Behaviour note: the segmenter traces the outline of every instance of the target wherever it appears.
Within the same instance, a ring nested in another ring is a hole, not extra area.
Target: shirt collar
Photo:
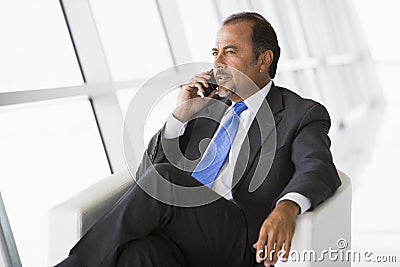
[[[257,113],[261,106],[264,100],[265,101],[266,101],[266,97],[268,94],[272,86],[272,79],[270,82],[261,89],[246,99],[244,101],[247,107],[255,114]],[[233,104],[232,107],[235,103],[235,102],[231,103]]]

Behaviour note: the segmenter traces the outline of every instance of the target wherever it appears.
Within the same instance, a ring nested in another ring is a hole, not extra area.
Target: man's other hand
[[[283,254],[282,261],[286,261],[289,255],[292,239],[294,234],[297,215],[300,213],[300,207],[295,202],[288,200],[283,200],[278,204],[265,220],[262,225],[259,234],[258,240],[253,246],[256,250],[256,262],[261,263],[264,259],[264,265],[269,266],[275,264],[278,260],[279,252],[284,248],[285,253]]]

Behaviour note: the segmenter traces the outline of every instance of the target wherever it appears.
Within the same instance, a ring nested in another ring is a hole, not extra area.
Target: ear
[[[259,57],[260,67],[260,72],[268,72],[269,70],[269,68],[272,63],[274,55],[273,54],[272,50],[266,50],[266,51],[262,53]]]

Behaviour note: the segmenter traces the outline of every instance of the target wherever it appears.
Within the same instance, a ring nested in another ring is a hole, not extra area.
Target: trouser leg
[[[188,266],[181,251],[175,243],[169,238],[160,234],[153,234],[138,240],[130,241],[120,249],[122,251],[118,256],[116,267],[158,267],[162,266],[169,267],[186,267]]]
[[[97,222],[70,252],[76,255],[88,266],[115,266],[118,254],[118,250],[130,241],[141,239],[155,232],[161,232],[173,240],[185,256],[190,266],[200,266],[212,262],[231,262],[236,264],[229,266],[245,266],[244,263],[249,262],[251,253],[247,239],[247,229],[245,219],[240,209],[233,203],[222,198],[209,204],[196,207],[180,207],[166,204],[156,199],[170,195],[173,202],[177,203],[188,196],[178,194],[175,187],[164,189],[158,182],[157,173],[161,173],[167,181],[187,187],[200,186],[199,182],[193,178],[187,173],[177,169],[168,164],[161,164],[144,173],[139,182],[143,181],[141,186],[135,185],[130,188],[104,217]],[[205,194],[211,195],[216,193],[205,187]],[[199,195],[193,194],[193,198],[202,199]],[[151,195],[147,194],[149,188],[153,190]]]

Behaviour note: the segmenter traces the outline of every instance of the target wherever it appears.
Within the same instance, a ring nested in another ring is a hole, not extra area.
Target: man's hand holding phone
[[[194,76],[189,83],[183,86],[178,97],[177,102],[177,106],[173,113],[172,113],[174,117],[180,121],[185,122],[189,120],[196,113],[201,110],[216,93],[216,87],[213,75],[212,70],[200,73]],[[210,83],[214,83],[214,85]]]

